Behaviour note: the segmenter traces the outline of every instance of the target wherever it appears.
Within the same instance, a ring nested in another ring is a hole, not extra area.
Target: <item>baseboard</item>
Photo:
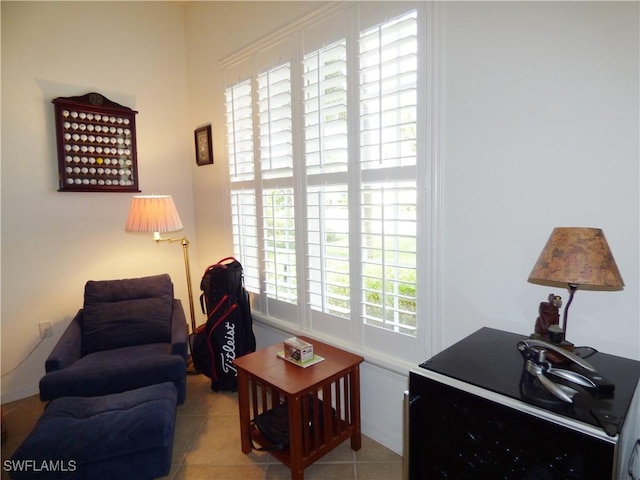
[[[362,434],[372,439],[392,451],[401,456],[403,455],[403,447],[402,430],[398,431],[383,431],[380,427],[379,423],[368,422],[366,418],[362,418],[362,423],[361,428]]]
[[[3,393],[0,397],[0,403],[3,404],[15,401],[38,394],[39,394],[39,387],[36,385],[27,387],[8,393]]]

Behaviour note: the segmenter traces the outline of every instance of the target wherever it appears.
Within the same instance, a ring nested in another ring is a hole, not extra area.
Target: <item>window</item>
[[[306,213],[307,229],[306,247],[309,300],[313,319],[321,313],[345,319],[351,317],[350,292],[349,210],[347,176],[348,169],[347,76],[346,40],[342,39],[334,43],[306,54],[303,63],[304,150],[307,191]]]
[[[262,231],[264,239],[263,245],[264,263],[264,275],[265,293],[267,297],[293,304],[297,304],[297,294],[295,233],[294,195],[292,189],[266,189],[263,194]]]
[[[416,212],[417,110],[417,15],[415,11],[365,30],[359,37],[360,161],[364,181],[361,186],[362,250],[362,289],[363,301],[362,315],[364,323],[388,329],[394,332],[416,335]]]
[[[316,187],[309,189],[307,197],[307,260],[309,291],[309,302],[311,309],[347,319],[351,317],[350,304],[351,291],[350,287],[349,217],[348,194],[346,185],[333,185],[324,187]]]
[[[426,196],[424,183],[417,180],[426,170],[425,143],[418,139],[421,124],[420,86],[427,82],[420,79],[420,62],[426,61],[419,47],[420,28],[425,28],[424,7],[391,2],[378,10],[362,4],[334,7],[333,11],[305,21],[243,53],[249,69],[244,78],[229,74],[226,78],[226,120],[233,231],[234,253],[245,267],[245,283],[256,299],[251,306],[259,316],[280,320],[411,362],[424,339],[426,318],[420,323],[420,308],[429,296],[420,294],[419,265],[427,264],[418,246],[426,242],[427,229],[418,229],[419,220],[428,217],[420,200]],[[238,63],[236,58],[227,65],[230,72]]]
[[[362,217],[363,228],[362,237],[363,317],[364,323],[415,336],[416,330],[416,192],[414,181],[407,182],[390,182],[363,185],[362,194]]]

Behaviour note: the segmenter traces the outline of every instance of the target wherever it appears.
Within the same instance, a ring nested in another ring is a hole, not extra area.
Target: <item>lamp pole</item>
[[[566,341],[566,335],[568,315],[568,311],[571,304],[573,300],[574,295],[578,287],[578,284],[568,283],[569,294],[569,298],[567,303],[564,309],[563,316],[563,326],[562,339]]]
[[[183,248],[183,256],[184,260],[187,284],[190,310],[191,332],[195,333],[196,326],[194,305],[190,269],[189,256],[188,252],[189,242],[186,236],[180,239],[166,238],[161,238],[158,232],[157,236],[154,233],[154,239],[156,243],[163,242],[170,242],[168,243],[180,242]]]

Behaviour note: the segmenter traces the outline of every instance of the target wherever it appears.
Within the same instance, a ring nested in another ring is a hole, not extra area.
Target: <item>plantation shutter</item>
[[[417,187],[416,183],[417,147],[417,84],[418,70],[417,13],[413,11],[362,30],[359,39],[359,95],[361,194],[360,202],[361,230],[361,316],[364,327],[364,343],[374,348],[396,348],[400,350],[412,347],[411,339],[417,336]]]
[[[293,324],[296,331],[309,331],[321,338],[343,342],[375,355],[411,362],[423,355],[433,289],[418,287],[420,282],[431,281],[428,259],[434,258],[426,244],[431,235],[429,178],[430,100],[426,78],[430,37],[426,33],[429,5],[401,1],[328,5],[223,61],[227,100],[227,128],[234,252],[245,267],[245,283],[253,295],[252,311],[267,322]]]
[[[307,224],[307,268],[309,301],[314,329],[330,328],[331,316],[346,319],[350,317],[349,218],[347,177],[348,165],[347,80],[346,41],[343,39],[306,54],[303,61],[304,142],[307,190],[306,220]]]
[[[260,293],[260,268],[255,185],[254,154],[253,112],[252,99],[252,81],[248,79],[229,86],[225,89],[226,103],[226,127],[227,137],[226,141],[229,163],[229,170],[231,185],[231,214],[234,250],[234,256],[242,261],[245,278],[245,286],[249,292]]]

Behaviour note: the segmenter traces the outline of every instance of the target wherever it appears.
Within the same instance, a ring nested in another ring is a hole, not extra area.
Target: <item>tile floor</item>
[[[237,394],[227,392],[215,393],[210,390],[210,380],[202,375],[188,375],[187,402],[178,407],[171,472],[163,480],[290,480],[290,470],[275,460],[267,453],[253,451],[247,455],[241,453],[237,400]],[[402,457],[363,435],[361,451],[351,451],[348,440],[305,470],[305,480],[402,480]],[[42,412],[44,406],[37,395],[3,405],[2,410],[7,431],[7,439],[2,444],[2,461],[8,458],[27,435]],[[7,472],[2,469],[2,480],[9,479]]]

